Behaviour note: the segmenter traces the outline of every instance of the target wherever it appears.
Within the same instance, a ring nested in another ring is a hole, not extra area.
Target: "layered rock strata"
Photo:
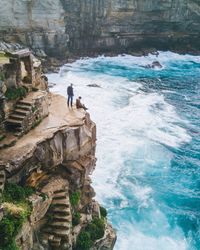
[[[0,150],[1,167],[0,165],[1,189],[3,190],[4,182],[17,183],[23,186],[33,186],[36,192],[28,198],[32,205],[32,211],[26,223],[25,223],[16,237],[17,244],[22,250],[37,249],[71,249],[75,247],[78,235],[91,222],[94,217],[101,218],[100,208],[99,204],[93,199],[95,195],[94,191],[91,185],[90,175],[94,169],[96,161],[95,155],[96,139],[96,125],[91,120],[89,114],[82,110],[68,109],[65,98],[58,95],[49,94],[49,98],[51,102],[49,109],[49,116],[42,121],[38,126],[19,139],[14,146]],[[94,243],[92,249],[112,249],[117,235],[105,219],[105,232],[103,237]],[[80,221],[75,225],[73,225],[73,217],[75,212],[80,214]],[[71,197],[77,193],[79,198],[77,204],[73,204]]]
[[[167,49],[173,49],[187,51],[199,50],[200,18],[200,6],[199,1],[195,0],[130,0],[61,0],[57,1],[49,0],[23,0],[25,1],[17,0],[13,1],[1,0],[0,17],[0,37],[6,41],[13,42],[13,41],[25,44],[39,51],[42,49],[49,55],[54,56],[66,57],[69,53],[76,54],[83,54],[109,52],[127,52],[146,48]]]

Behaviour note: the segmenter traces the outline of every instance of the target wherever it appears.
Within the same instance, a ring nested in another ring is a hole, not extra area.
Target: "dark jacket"
[[[78,99],[76,99],[76,107],[77,109],[82,108],[83,108],[83,106],[80,100]]]
[[[73,87],[72,86],[68,86],[67,91],[68,96],[74,96],[73,89]]]

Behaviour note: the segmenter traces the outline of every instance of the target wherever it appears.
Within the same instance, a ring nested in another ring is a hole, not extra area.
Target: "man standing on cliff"
[[[69,108],[70,104],[72,108],[73,100],[73,95],[74,97],[73,88],[73,84],[69,85],[71,86],[68,86],[67,91],[68,99],[67,102]]]

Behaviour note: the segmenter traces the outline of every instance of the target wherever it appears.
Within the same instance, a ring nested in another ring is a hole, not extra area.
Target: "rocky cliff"
[[[1,53],[0,61],[0,250],[55,250],[59,249],[94,250],[112,250],[116,239],[116,233],[106,219],[107,211],[94,200],[95,193],[91,185],[90,176],[96,165],[95,151],[96,145],[96,126],[87,112],[74,106],[69,108],[65,97],[50,93],[48,89],[48,79],[43,75],[40,61],[33,56],[28,49],[14,51],[10,53]]]
[[[16,144],[0,150],[0,175],[1,189],[3,193],[0,205],[0,228],[1,232],[0,241],[0,249],[16,249],[16,244],[21,250],[40,249],[112,249],[116,239],[116,234],[105,218],[106,212],[94,199],[95,194],[91,184],[90,175],[94,169],[96,161],[95,155],[96,139],[96,125],[91,120],[88,113],[82,110],[73,109],[69,110],[66,105],[66,99],[58,95],[49,94],[49,116],[27,134],[17,139]],[[23,193],[28,194],[23,197]]]
[[[75,54],[83,54],[107,52],[126,52],[139,50],[148,48],[165,49],[173,49],[185,51],[192,51],[200,49],[199,43],[200,25],[200,4],[198,0],[92,0],[60,0],[56,1],[52,0],[13,0],[1,0],[0,7],[0,37],[8,42],[19,42],[35,49],[43,49],[48,55],[55,56],[66,56],[70,53]]]

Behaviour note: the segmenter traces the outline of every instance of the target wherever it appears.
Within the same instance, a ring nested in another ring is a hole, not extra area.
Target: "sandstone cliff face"
[[[17,245],[21,250],[40,249],[46,250],[53,249],[66,249],[70,250],[74,249],[80,233],[96,218],[104,222],[104,233],[97,241],[93,242],[93,247],[86,248],[96,250],[105,249],[112,250],[116,239],[116,233],[103,217],[100,211],[100,206],[94,199],[95,193],[91,185],[90,175],[95,168],[96,160],[95,156],[96,138],[96,127],[95,123],[91,121],[89,114],[82,110],[73,109],[68,109],[66,103],[66,99],[58,95],[49,94],[49,116],[42,121],[38,126],[22,137],[17,140],[15,145],[0,150],[0,174],[2,186],[0,187],[3,192],[5,183],[16,183],[23,187],[27,185],[34,188],[34,193],[28,198],[32,208],[30,214],[15,238]],[[0,204],[0,222],[6,216],[8,203]]]
[[[15,41],[23,43],[33,48],[43,48],[48,55],[66,56],[68,52],[75,53],[103,52],[107,51],[112,52],[120,52],[144,48],[169,49],[179,49],[185,50],[199,49],[199,45],[198,41],[200,32],[200,6],[199,1],[195,0],[105,0],[61,0],[57,1],[49,0],[40,1],[26,0],[23,1],[19,0],[12,1],[2,0],[0,11],[0,30],[1,38],[9,41]]]

